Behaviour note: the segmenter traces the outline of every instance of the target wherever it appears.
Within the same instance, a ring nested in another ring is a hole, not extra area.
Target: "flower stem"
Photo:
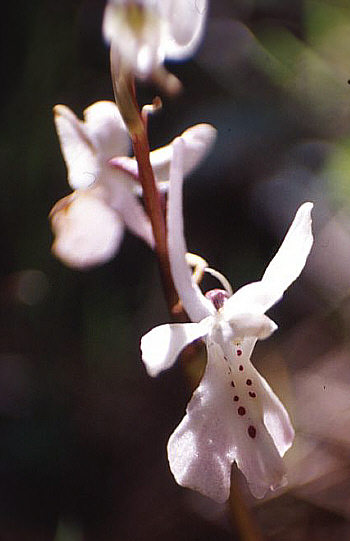
[[[139,179],[143,189],[143,196],[147,213],[151,221],[155,242],[155,250],[157,257],[164,291],[167,304],[172,317],[178,321],[184,321],[186,316],[184,312],[178,309],[178,295],[174,285],[171,273],[166,238],[166,230],[165,219],[150,160],[150,151],[145,120],[142,118],[136,97],[134,78],[128,69],[121,65],[112,46],[111,49],[111,67],[113,86],[116,101],[122,116],[131,136],[134,153],[138,166]]]
[[[149,146],[146,132],[144,129],[143,132],[135,134],[132,139],[134,152],[139,168],[139,176],[143,189],[143,193],[146,209],[150,218],[155,240],[155,249],[157,256],[161,274],[165,295],[170,312],[174,315],[174,308],[178,302],[178,297],[171,274],[166,239],[166,230],[164,216],[162,209],[159,194],[155,182],[153,171],[149,157]]]
[[[263,538],[257,523],[254,519],[251,512],[244,499],[237,478],[237,472],[234,466],[233,468],[231,478],[231,486],[229,502],[229,507],[233,522],[242,541],[263,541]]]

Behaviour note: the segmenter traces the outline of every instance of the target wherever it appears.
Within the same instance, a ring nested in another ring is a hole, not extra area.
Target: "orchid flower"
[[[294,220],[279,250],[268,266],[261,280],[244,286],[231,295],[229,291],[215,290],[203,295],[198,285],[193,281],[185,258],[186,250],[183,227],[182,204],[182,181],[183,142],[179,137],[174,143],[174,156],[171,169],[169,195],[168,228],[168,243],[172,274],[181,301],[192,322],[161,325],[148,332],[141,340],[142,358],[151,377],[173,365],[182,349],[195,340],[201,338],[205,341],[207,352],[207,363],[204,375],[187,406],[186,415],[170,437],[168,444],[168,457],[171,471],[179,484],[196,490],[222,503],[229,498],[231,469],[234,461],[246,478],[252,494],[259,499],[270,489],[274,490],[285,483],[285,471],[282,458],[293,442],[294,432],[287,412],[268,384],[251,363],[250,359],[256,340],[268,338],[278,327],[265,313],[273,305],[280,300],[284,292],[301,273],[312,245],[311,216],[312,203],[304,203],[297,212]]]
[[[52,249],[56,256],[69,266],[84,269],[108,261],[117,251],[122,240],[125,227],[143,239],[152,248],[154,243],[150,221],[137,196],[140,192],[136,159],[127,156],[130,146],[129,135],[115,102],[101,101],[93,104],[84,111],[84,121],[80,121],[68,107],[58,104],[54,109],[56,127],[68,173],[68,182],[74,192],[57,202],[51,211],[50,216],[53,231],[56,237]],[[197,165],[209,149],[215,139],[216,131],[213,127],[205,124],[200,124],[187,130],[183,134],[186,148],[185,153],[188,173]],[[172,160],[172,144],[151,153],[150,159],[161,186],[169,179],[170,164]]]
[[[144,79],[156,74],[163,71],[162,65],[165,59],[174,60],[182,60],[192,55],[199,44],[203,33],[207,9],[207,0],[109,0],[105,9],[103,24],[103,34],[106,40],[116,49],[121,60],[137,77]]]

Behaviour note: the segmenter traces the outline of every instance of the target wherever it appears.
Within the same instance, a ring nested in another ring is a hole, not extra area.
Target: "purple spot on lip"
[[[251,438],[255,438],[256,434],[256,428],[252,425],[251,424],[248,428],[248,434]]]

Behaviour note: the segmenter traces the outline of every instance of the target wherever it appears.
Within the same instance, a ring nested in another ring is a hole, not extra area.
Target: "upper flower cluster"
[[[152,230],[149,218],[139,200],[140,186],[138,179],[138,170],[135,158],[128,157],[130,146],[130,138],[117,106],[113,102],[100,101],[87,108],[84,112],[84,121],[80,121],[68,107],[58,104],[54,109],[56,127],[68,173],[68,182],[74,192],[56,203],[50,214],[52,227],[56,237],[53,246],[54,253],[69,266],[85,269],[108,260],[116,253],[122,240],[125,227],[141,238],[152,247],[154,243]],[[215,139],[216,131],[211,125],[199,124],[185,131],[182,135],[185,147],[185,169],[188,174],[206,154]],[[150,159],[156,179],[161,187],[167,183],[173,155],[173,145],[171,144],[151,152]]]
[[[207,10],[207,0],[109,0],[105,10],[103,24],[103,33],[105,38],[117,52],[121,62],[128,67],[137,77],[144,79],[152,76],[157,77],[162,70],[163,60],[182,60],[193,54],[199,43],[203,33]]]
[[[207,350],[207,366],[202,380],[188,405],[185,417],[169,439],[168,452],[170,467],[178,483],[196,490],[218,501],[224,501],[229,497],[231,469],[234,460],[246,477],[252,493],[257,497],[263,497],[268,489],[275,489],[284,483],[285,472],[282,457],[292,444],[294,433],[289,417],[281,402],[250,362],[250,357],[257,339],[266,339],[278,326],[264,313],[274,304],[280,300],[284,292],[302,271],[313,242],[310,213],[313,205],[307,202],[301,206],[279,250],[268,266],[261,280],[244,286],[230,296],[230,291],[212,291],[205,297],[192,279],[186,260],[186,245],[184,237],[182,207],[183,157],[184,144],[179,137],[174,143],[174,155],[170,178],[168,225],[168,243],[172,274],[182,304],[193,322],[182,324],[170,324],[158,326],[145,335],[141,341],[142,358],[150,375],[154,376],[172,365],[183,348],[196,339],[204,338]]]

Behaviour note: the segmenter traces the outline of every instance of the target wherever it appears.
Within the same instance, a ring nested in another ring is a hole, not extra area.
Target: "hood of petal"
[[[118,50],[123,62],[129,65],[136,75],[141,78],[145,78],[155,72],[164,59],[175,60],[183,59],[193,54],[197,48],[203,35],[207,11],[207,0],[160,0],[139,2],[124,2],[110,1],[105,8],[103,23],[103,37]]]
[[[93,184],[98,176],[99,166],[96,150],[86,128],[85,124],[77,118],[75,114],[67,107],[63,105],[56,105],[54,108],[54,118],[56,129],[59,139],[63,156],[66,163],[68,175],[68,182],[73,189],[84,189]]]
[[[130,150],[130,141],[126,127],[116,104],[110,101],[100,101],[93,104],[84,110],[84,116],[86,129],[97,153],[101,159],[109,160],[111,157],[127,155]]]
[[[207,4],[207,0],[176,0],[170,3],[164,2],[160,9],[163,10],[164,18],[167,22],[167,34],[164,38],[164,47],[166,59],[179,60],[187,58],[193,55],[201,42],[204,30],[208,8]]]
[[[138,77],[145,78],[149,76],[164,59],[164,55],[161,46],[162,21],[157,10],[150,6],[130,2],[121,4],[112,3],[108,3],[105,9],[103,21],[103,33],[105,40],[113,45],[118,51],[123,63],[127,64]]]
[[[183,174],[185,176],[189,174],[195,169],[211,150],[215,142],[217,135],[217,130],[209,124],[203,123],[190,127],[181,134],[183,154],[182,160]],[[155,150],[151,152],[150,159],[154,172],[158,182],[169,181],[170,175],[170,168],[174,154],[174,140],[170,144]]]
[[[100,179],[101,170],[107,167],[108,160],[114,156],[128,153],[130,145],[128,134],[117,107],[113,102],[101,101],[93,104],[84,111],[85,122],[80,121],[68,107],[61,105],[54,106],[54,118],[63,156],[65,160],[68,172],[68,182],[73,189],[86,189]]]

